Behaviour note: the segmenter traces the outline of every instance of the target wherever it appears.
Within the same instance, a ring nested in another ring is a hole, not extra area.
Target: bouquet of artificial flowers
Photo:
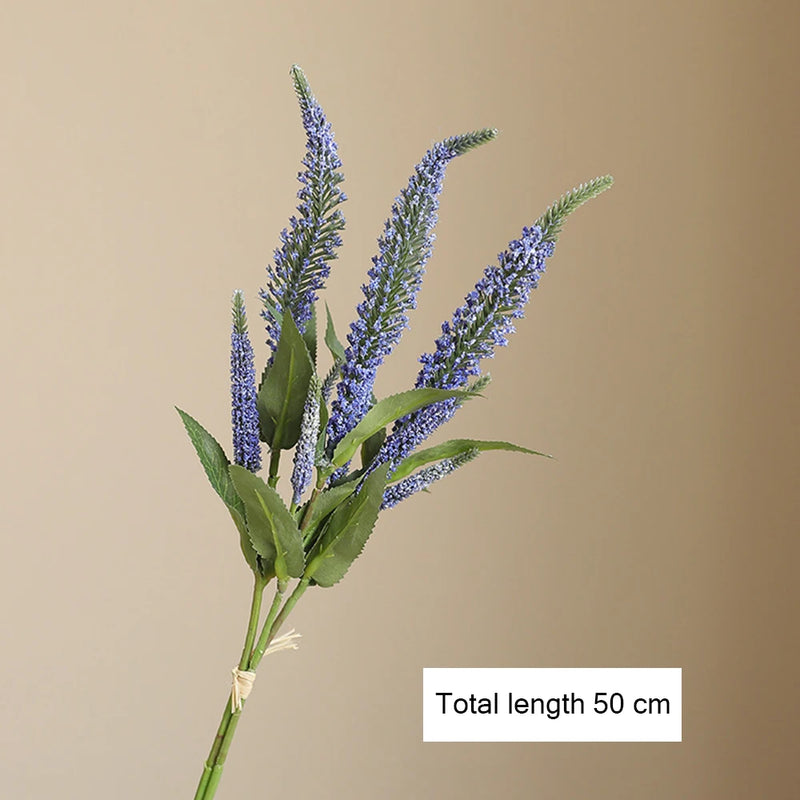
[[[228,509],[238,533],[242,552],[255,580],[246,637],[220,723],[194,799],[209,800],[214,797],[238,720],[264,654],[293,644],[292,636],[275,638],[297,602],[310,587],[330,587],[339,582],[362,551],[380,513],[425,489],[488,450],[535,451],[504,441],[456,439],[421,447],[463,404],[486,388],[490,376],[481,374],[481,361],[505,344],[552,254],[564,221],[573,210],[611,186],[611,177],[599,177],[566,193],[502,252],[444,324],[431,352],[420,356],[421,368],[412,389],[378,400],[372,391],[378,369],[399,341],[416,301],[433,244],[439,197],[448,165],[455,158],[495,138],[496,130],[484,129],[442,140],[425,154],[395,202],[383,230],[345,346],[339,341],[329,310],[320,321],[316,303],[336,257],[344,227],[341,163],[331,127],[300,68],[291,69],[307,139],[297,211],[283,233],[260,298],[270,354],[262,372],[256,373],[243,292],[234,292],[231,342],[232,462],[212,435],[187,413],[178,410],[211,484]],[[277,491],[280,458],[293,450],[293,464],[287,500]],[[269,609],[262,615],[262,597],[272,581],[276,587]],[[318,351],[320,322],[329,356],[326,369]],[[265,478],[260,477],[263,444],[269,453]]]

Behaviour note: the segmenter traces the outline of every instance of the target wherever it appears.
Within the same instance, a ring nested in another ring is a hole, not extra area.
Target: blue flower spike
[[[336,249],[342,245],[340,233],[345,227],[345,219],[338,206],[347,199],[339,185],[345,180],[339,169],[342,164],[331,127],[322,108],[314,96],[303,72],[298,66],[292,66],[291,74],[302,115],[302,122],[307,136],[306,153],[302,161],[303,170],[298,173],[299,189],[297,211],[299,215],[290,217],[290,226],[281,233],[281,246],[274,252],[274,263],[267,266],[268,284],[260,293],[264,307],[262,314],[266,322],[268,344],[273,354],[277,347],[283,316],[290,312],[301,334],[312,316],[313,306],[330,273],[330,262],[337,257]]]
[[[416,297],[422,283],[425,267],[433,248],[435,226],[438,219],[439,198],[448,164],[455,158],[495,138],[498,132],[493,129],[482,129],[474,132],[449,138],[433,146],[416,167],[407,185],[396,199],[378,242],[378,252],[368,273],[369,282],[361,288],[365,299],[357,306],[357,318],[351,325],[338,391],[328,426],[329,447],[333,448],[364,416],[372,404],[372,393],[377,370],[399,341],[408,321],[407,311],[416,307]]]
[[[231,346],[231,395],[234,462],[255,473],[261,466],[261,448],[259,436],[259,420],[256,408],[256,391],[253,349],[248,334],[244,297],[241,290],[236,290],[233,295]]]

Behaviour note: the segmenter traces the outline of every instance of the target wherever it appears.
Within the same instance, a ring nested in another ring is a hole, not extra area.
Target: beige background
[[[250,584],[231,524],[206,483],[172,407],[182,405],[228,442],[228,303],[232,288],[243,287],[252,301],[291,208],[303,139],[286,70],[302,63],[335,128],[347,177],[347,241],[326,295],[343,329],[350,316],[382,222],[412,166],[434,139],[487,124],[501,128],[500,140],[451,165],[442,205],[437,248],[412,328],[381,377],[381,392],[407,387],[442,320],[501,248],[566,188],[602,172],[616,175],[615,189],[573,217],[514,343],[490,364],[495,383],[451,424],[448,434],[509,438],[556,454],[556,462],[495,453],[383,517],[365,556],[337,590],[311,592],[293,620],[304,636],[302,650],[269,659],[244,718],[219,797],[614,799],[796,797],[798,776],[797,411],[797,5],[748,2],[278,3],[274,2],[6,3],[2,28],[1,218],[2,486],[0,794],[8,798],[190,798],[239,649]],[[683,744],[422,745],[420,669],[424,666],[683,666]]]

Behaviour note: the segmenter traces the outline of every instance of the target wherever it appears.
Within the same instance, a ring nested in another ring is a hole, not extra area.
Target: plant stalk
[[[279,478],[278,472],[281,454],[280,448],[276,448],[272,450],[270,458],[269,467],[268,485],[272,488],[276,488]]]
[[[283,598],[283,587],[279,586],[257,642],[253,648],[254,634],[248,626],[248,639],[245,646],[248,656],[241,669],[255,670],[260,663],[268,646],[273,640],[288,616],[309,585],[311,579],[303,577],[300,581],[282,607],[280,605]],[[195,800],[213,800],[220,781],[229,750],[243,709],[231,710],[231,703],[228,697],[225,711],[196,793]]]
[[[267,582],[256,574],[255,579],[247,630],[242,652],[238,666],[239,670],[247,670],[258,628],[263,594]],[[227,730],[231,720],[231,702],[228,698],[219,726],[195,794],[195,800],[204,800],[209,785],[213,776],[214,767]]]

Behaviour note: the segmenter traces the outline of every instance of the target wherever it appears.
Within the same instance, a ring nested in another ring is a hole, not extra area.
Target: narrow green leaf
[[[377,455],[386,438],[386,429],[382,428],[363,442],[361,449],[361,460],[362,468],[366,469],[372,462]]]
[[[335,362],[343,361],[345,357],[345,349],[339,340],[336,334],[332,317],[329,307],[326,302],[326,308],[327,320],[325,336],[325,342]]]
[[[453,458],[472,450],[482,451],[499,450],[518,452],[552,458],[549,455],[503,441],[493,441],[466,439],[454,439],[413,453],[401,461],[391,476],[390,481],[394,482],[403,479],[424,465],[447,458]]]
[[[263,440],[274,449],[289,449],[295,445],[299,437],[305,402],[314,368],[306,346],[291,316],[287,314],[284,319],[279,342],[273,363],[258,393],[257,404]]]
[[[187,432],[213,488],[226,505],[240,535],[240,544],[246,562],[253,570],[265,575],[258,562],[257,555],[249,536],[245,521],[245,507],[235,489],[229,473],[229,461],[222,448],[211,434],[193,418],[180,409],[176,409],[180,415]]]
[[[315,454],[315,466],[319,466],[322,462],[324,456],[327,433],[327,426],[329,418],[329,412],[323,396],[321,397],[319,409],[320,419],[320,425]]]
[[[338,507],[329,520],[309,557],[309,565],[305,574],[323,587],[333,586],[345,575],[351,565],[361,553],[372,531],[380,509],[387,476],[388,464],[375,470],[363,483],[359,493]]]
[[[230,465],[229,472],[237,493],[242,500],[246,510],[247,529],[254,548],[260,557],[263,564],[273,568],[279,581],[284,582],[291,577],[300,577],[304,569],[304,558],[301,534],[294,519],[275,490],[268,486],[260,477],[239,465]]]
[[[282,326],[283,315],[269,298],[262,298],[262,301],[266,309],[273,317],[277,321],[278,327]],[[264,384],[272,366],[272,362],[268,360],[263,368],[258,386],[258,391],[260,392]],[[264,438],[262,434],[262,440]]]
[[[180,409],[176,408],[182,420],[186,430],[209,480],[213,488],[226,505],[244,515],[244,508],[234,488],[228,472],[229,461],[221,446],[209,432],[192,417]]]
[[[254,572],[258,572],[264,575],[264,571],[259,561],[258,555],[253,546],[243,514],[236,510],[229,507],[229,512],[239,533],[241,550],[248,565]]]
[[[358,480],[352,480],[345,483],[334,486],[319,494],[312,508],[310,519],[305,529],[306,540],[310,539],[317,527],[340,505],[352,494],[358,484]]]
[[[259,382],[258,387],[258,392],[260,392],[263,387],[268,375],[272,365],[268,360],[262,371]],[[264,439],[262,431],[261,437],[262,441]]]
[[[316,305],[312,303],[311,312],[311,316],[307,323],[302,336],[313,364],[316,364],[317,356],[317,320]]]
[[[377,402],[348,434],[342,438],[334,450],[332,461],[333,467],[341,467],[350,461],[360,445],[391,422],[426,406],[452,398],[464,399],[473,396],[470,392],[429,388],[420,388],[393,395]]]

